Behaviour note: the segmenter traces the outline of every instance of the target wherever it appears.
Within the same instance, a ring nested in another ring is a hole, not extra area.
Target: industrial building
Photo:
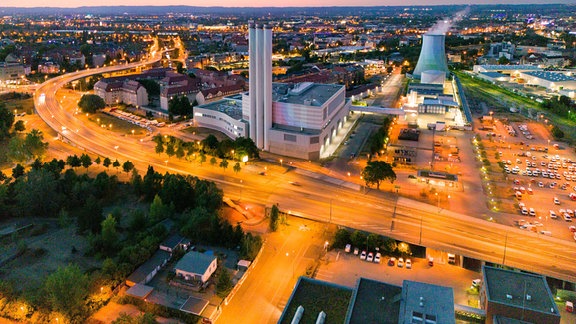
[[[524,80],[527,85],[540,86],[552,91],[556,91],[570,89],[576,89],[576,77],[562,73],[558,72],[540,71],[534,71],[530,72],[521,72],[519,77]]]
[[[447,61],[445,51],[445,34],[436,34],[428,33],[423,35],[422,47],[418,62],[413,73],[416,78],[421,78],[423,72],[430,71],[438,71],[447,73],[448,71]]]
[[[346,99],[345,87],[341,85],[305,82],[296,84],[272,83],[272,31],[268,26],[249,23],[249,46],[250,52],[249,91],[196,107],[194,114],[197,125],[222,131],[231,138],[250,137],[256,144],[258,148],[275,154],[309,160],[318,160],[327,154],[326,148],[340,132],[350,113],[351,101]]]

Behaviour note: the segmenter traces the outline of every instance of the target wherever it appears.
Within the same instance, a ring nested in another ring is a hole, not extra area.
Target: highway
[[[106,67],[87,71],[74,72],[48,81],[42,84],[35,93],[35,104],[37,112],[46,123],[73,144],[103,157],[133,162],[139,170],[144,170],[149,164],[159,171],[191,174],[217,183],[228,196],[253,203],[268,205],[279,203],[281,209],[295,215],[386,235],[404,241],[493,262],[500,263],[570,281],[576,282],[576,250],[571,248],[574,243],[532,233],[443,210],[439,210],[434,206],[400,198],[395,207],[395,199],[384,193],[372,189],[366,194],[305,176],[290,167],[269,164],[264,162],[251,163],[236,174],[229,168],[224,171],[207,163],[200,167],[199,163],[167,158],[154,153],[153,143],[108,132],[87,121],[83,115],[74,115],[73,109],[62,107],[55,93],[70,81],[93,74],[110,72],[135,67],[141,63],[127,65]],[[265,165],[269,168],[266,176],[259,175]],[[289,181],[297,181],[301,186],[290,185]],[[153,60],[161,59],[157,55]]]

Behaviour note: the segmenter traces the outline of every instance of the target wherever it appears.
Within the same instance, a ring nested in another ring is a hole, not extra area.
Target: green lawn
[[[4,100],[2,101],[8,109],[12,111],[15,109],[17,110],[17,113],[25,112],[28,114],[32,114],[34,110],[34,103],[32,98],[28,98],[30,99],[15,100],[17,99],[11,100]]]
[[[147,130],[134,124],[128,122],[111,116],[100,112],[90,115],[88,118],[89,121],[98,124],[106,126],[106,129],[110,129],[110,124],[112,124],[111,130],[114,132],[128,135],[132,135],[132,130],[134,130],[134,135],[145,135],[147,132]]]

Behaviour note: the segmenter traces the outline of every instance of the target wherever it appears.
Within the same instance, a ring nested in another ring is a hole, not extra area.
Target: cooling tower
[[[448,71],[445,49],[445,34],[425,34],[423,37],[422,47],[418,62],[412,75],[420,79],[422,72],[431,70],[440,71],[447,73]]]

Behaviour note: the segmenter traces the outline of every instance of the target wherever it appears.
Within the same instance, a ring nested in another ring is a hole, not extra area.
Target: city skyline
[[[100,1],[98,6],[85,6],[79,5],[77,1],[69,0],[54,2],[43,0],[35,0],[24,2],[13,0],[7,0],[0,8],[32,8],[39,7],[62,8],[93,7],[115,6],[188,6],[211,7],[251,7],[255,8],[272,7],[301,7],[364,6],[424,6],[447,5],[493,5],[526,4],[552,4],[548,1],[544,0],[511,0],[504,3],[499,0],[431,0],[424,4],[419,1],[413,0],[404,1],[402,0],[388,0],[384,1],[374,0],[366,0],[351,4],[348,0],[320,0],[311,2],[303,0],[295,0],[285,1],[279,6],[262,5],[261,1],[245,1],[222,0],[212,1],[209,6],[202,2],[198,1],[174,0],[160,5],[155,1],[123,0],[119,1],[107,0]],[[576,0],[553,0],[553,4],[576,4]]]

